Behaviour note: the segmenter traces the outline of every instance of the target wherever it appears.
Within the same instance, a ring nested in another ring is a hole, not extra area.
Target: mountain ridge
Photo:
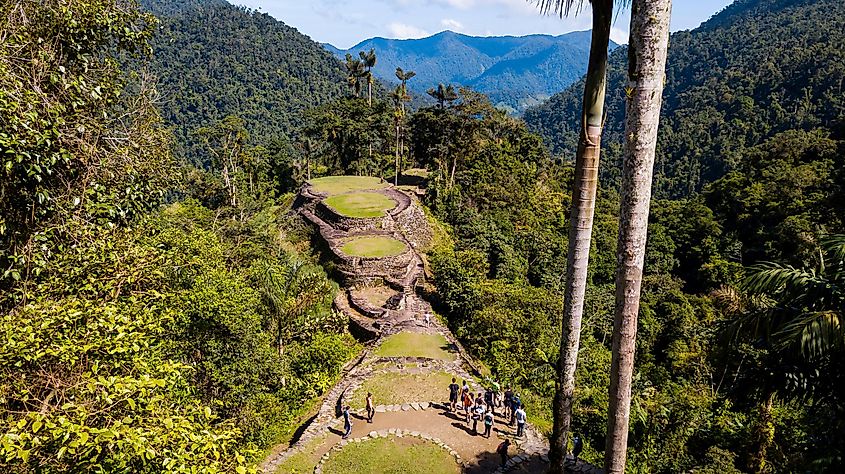
[[[845,124],[842,119],[845,107],[841,77],[845,77],[845,3],[835,0],[738,0],[695,29],[676,32],[671,35],[655,170],[655,194],[660,197],[678,197],[697,193],[741,164],[745,152],[784,131],[822,128],[842,134]],[[577,146],[583,83],[582,79],[543,104],[526,110],[524,117],[531,130],[543,136],[554,155],[573,157]],[[623,48],[611,54],[608,69],[607,117],[603,140],[602,180],[618,184],[624,131],[626,52]],[[789,41],[773,41],[772,38],[789,38]]]
[[[557,35],[534,34],[523,36],[474,36],[447,30],[427,37],[416,39],[396,39],[377,37],[366,39],[346,50],[324,43],[322,47],[342,59],[348,52],[354,56],[360,51],[376,50],[378,61],[373,71],[376,77],[388,83],[395,83],[394,70],[398,67],[414,71],[418,74],[408,85],[412,92],[424,96],[426,90],[442,82],[469,87],[489,95],[494,104],[513,112],[519,112],[562,90],[580,78],[585,72],[590,47],[591,31],[578,31]],[[618,46],[611,42],[610,50]]]

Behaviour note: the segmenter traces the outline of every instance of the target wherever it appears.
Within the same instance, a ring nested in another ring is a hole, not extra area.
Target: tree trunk
[[[764,404],[760,406],[760,416],[755,433],[757,449],[751,458],[749,468],[750,472],[762,473],[767,471],[767,453],[774,441],[775,433],[775,426],[773,412],[775,393],[771,392],[766,398]]]
[[[587,282],[590,247],[598,179],[603,114],[606,88],[606,75],[609,39],[613,8],[613,0],[592,1],[593,17],[592,40],[583,100],[581,132],[575,163],[575,182],[572,196],[566,281],[556,390],[554,402],[554,423],[550,454],[550,473],[563,474],[571,422],[577,360],[584,300]]]
[[[396,138],[395,161],[395,174],[394,185],[398,186],[399,171],[400,163],[400,126],[397,122],[396,131]]]
[[[626,122],[622,185],[620,203],[620,224],[617,251],[616,298],[610,379],[608,424],[604,465],[606,474],[622,474],[625,469],[637,324],[646,243],[655,151],[665,75],[665,68],[668,45],[671,0],[633,0],[628,55],[628,83],[626,89]]]

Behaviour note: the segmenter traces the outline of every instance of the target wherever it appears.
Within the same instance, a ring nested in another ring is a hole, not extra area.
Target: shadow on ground
[[[485,452],[478,455],[475,460],[469,461],[470,465],[464,471],[465,474],[489,474],[495,472],[501,465],[501,456],[494,452]],[[517,465],[506,468],[504,472],[513,473],[519,473],[542,474],[548,471],[548,463],[543,462],[539,456],[534,456],[520,455],[520,457],[528,459]],[[514,457],[515,453],[511,451],[509,458]]]

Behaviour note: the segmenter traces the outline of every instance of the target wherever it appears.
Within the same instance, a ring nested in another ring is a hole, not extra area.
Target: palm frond
[[[834,350],[841,349],[845,343],[845,328],[842,323],[841,315],[833,311],[821,311],[817,312],[806,312],[788,323],[774,335],[780,340],[782,346],[787,346],[793,344],[797,341],[804,356],[811,360],[819,358]]]
[[[583,0],[528,0],[528,1],[536,4],[543,15],[548,15],[551,11],[557,14],[561,17],[568,16],[573,13],[576,15],[580,12],[583,6]]]
[[[803,301],[813,301],[826,300],[830,298],[831,288],[830,282],[814,270],[805,270],[786,265],[766,262],[751,267],[749,274],[741,284],[741,288],[745,291],[754,294],[767,294],[777,298],[788,304]]]

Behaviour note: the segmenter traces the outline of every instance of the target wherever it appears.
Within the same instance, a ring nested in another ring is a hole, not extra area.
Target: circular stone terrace
[[[376,258],[384,258],[399,255],[406,251],[408,247],[405,243],[392,237],[377,235],[364,236],[354,237],[347,240],[340,246],[340,250],[345,254],[353,257]]]
[[[370,191],[387,188],[389,185],[378,177],[354,176],[328,176],[326,177],[317,178],[307,181],[314,193],[331,196],[353,192]]]
[[[381,193],[370,191],[363,192],[351,192],[342,194],[332,195],[325,199],[323,203],[331,208],[337,213],[346,217],[363,219],[368,218],[382,217],[389,211],[399,205],[396,201]]]

